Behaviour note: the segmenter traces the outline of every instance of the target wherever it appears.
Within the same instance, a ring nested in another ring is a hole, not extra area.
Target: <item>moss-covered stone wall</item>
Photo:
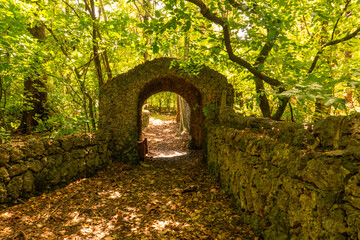
[[[26,142],[15,144],[4,144],[0,145],[0,203],[10,202],[22,197],[26,198],[31,196],[46,189],[62,183],[67,183],[75,179],[88,176],[92,174],[101,168],[111,163],[111,154],[108,150],[108,146],[107,141],[101,140],[94,134],[80,134],[61,137],[54,139],[33,140]]]
[[[344,117],[329,117],[313,125],[276,122],[269,119],[263,119],[252,117],[244,117],[225,110],[217,123],[210,123],[206,125],[207,132],[206,155],[209,166],[218,177],[222,185],[233,197],[246,220],[259,236],[269,239],[360,239],[360,114]]]

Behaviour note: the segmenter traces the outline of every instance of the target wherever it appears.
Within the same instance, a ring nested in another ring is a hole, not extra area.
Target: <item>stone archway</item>
[[[190,106],[191,110],[190,128],[191,142],[191,147],[197,149],[202,147],[202,136],[203,122],[205,117],[202,111],[203,105],[200,91],[194,86],[190,82],[186,82],[184,79],[178,78],[173,76],[155,79],[145,85],[142,91],[139,96],[138,106],[137,113],[138,113],[137,122],[138,136],[141,136],[142,129],[141,124],[141,110],[143,104],[145,100],[154,94],[164,91],[174,92],[174,93],[178,94],[184,98]]]
[[[137,143],[138,137],[141,132],[141,108],[145,100],[153,94],[163,91],[170,91],[179,94],[188,102],[191,107],[191,113],[190,134],[192,137],[192,146],[196,148],[201,148],[203,141],[204,120],[217,120],[223,92],[227,94],[226,105],[233,106],[233,89],[224,76],[217,72],[207,67],[203,67],[196,75],[190,75],[183,72],[176,64],[171,64],[177,60],[169,58],[160,58],[145,63],[138,66],[126,73],[119,75],[102,86],[100,93],[100,102],[99,111],[100,115],[99,128],[99,132],[109,143],[109,147],[115,160],[129,161],[134,163],[138,162]],[[203,111],[205,107],[207,115],[205,116]]]

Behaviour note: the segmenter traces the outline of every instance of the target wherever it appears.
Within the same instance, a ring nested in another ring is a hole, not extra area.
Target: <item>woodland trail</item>
[[[230,200],[219,187],[214,178],[210,175],[199,151],[187,151],[185,141],[189,136],[185,134],[179,136],[175,136],[176,128],[174,120],[159,121],[157,125],[155,121],[145,132],[150,144],[150,157],[138,166],[133,166],[116,162],[108,168],[99,172],[93,177],[79,180],[64,187],[30,199],[21,204],[6,208],[0,211],[0,239],[103,239],[107,240],[118,239],[246,239],[257,239],[247,225],[243,223],[235,208],[230,204]]]

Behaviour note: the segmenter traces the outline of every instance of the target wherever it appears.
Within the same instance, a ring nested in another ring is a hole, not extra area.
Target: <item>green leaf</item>
[[[278,52],[279,50],[279,45],[275,44],[274,44],[273,48],[275,52]]]
[[[144,167],[149,168],[150,166],[150,165],[143,162],[140,162],[140,165]]]
[[[156,42],[155,44],[154,42],[153,47],[153,53],[155,54],[159,52],[159,47]]]
[[[262,71],[264,68],[264,64],[262,64],[258,66],[257,69],[258,71]]]
[[[340,98],[331,96],[332,97],[325,97],[324,100],[324,105],[327,106],[333,106],[342,110],[346,111],[346,103],[345,99]]]

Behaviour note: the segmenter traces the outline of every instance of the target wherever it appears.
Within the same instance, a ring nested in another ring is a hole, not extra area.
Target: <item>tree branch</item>
[[[248,62],[240,57],[236,56],[233,51],[230,38],[230,31],[228,25],[228,23],[223,20],[210,11],[210,10],[205,4],[205,3],[200,0],[185,0],[192,3],[199,7],[202,15],[209,20],[219,25],[223,28],[223,33],[225,44],[226,50],[228,54],[230,60],[242,66],[248,70],[254,75],[259,78],[263,80],[269,84],[273,86],[278,86],[283,85],[281,84],[283,83],[276,79],[270,77],[257,70],[257,69]]]
[[[321,46],[321,48],[317,53],[308,72],[308,74],[311,74],[315,68],[316,65],[325,47],[336,45],[336,44],[344,42],[349,40],[357,36],[357,33],[358,35],[360,31],[360,27],[353,32],[354,33],[349,34],[346,36],[340,39],[334,40],[329,41]]]
[[[333,28],[331,39],[332,40],[333,40],[335,32],[335,31],[340,20],[342,16],[345,12],[351,1],[352,0],[347,0],[347,1],[344,8],[336,22]]]
[[[102,71],[101,63],[100,58],[99,48],[97,40],[98,36],[97,36],[100,31],[99,30],[97,25],[97,21],[95,13],[95,5],[94,0],[90,0],[90,7],[88,1],[89,0],[84,0],[85,5],[93,21],[93,26],[92,36],[93,48],[94,58],[95,68],[97,73],[99,84],[99,86],[102,86],[104,82]]]
[[[235,8],[240,8],[241,6],[242,5],[237,2],[238,1],[233,0],[229,0],[230,5],[231,5]]]
[[[271,113],[270,106],[267,96],[265,94],[265,89],[264,84],[262,79],[255,77],[255,81],[256,91],[259,95],[260,105],[260,109],[264,117],[271,117]],[[255,62],[255,66],[257,67],[263,65],[270,52],[272,49],[279,34],[279,33],[277,30],[273,38],[267,38],[267,39],[260,53]],[[269,28],[267,34],[269,34],[270,30]]]
[[[358,35],[360,31],[360,27],[356,29],[353,33],[349,34],[346,36],[340,39],[334,40],[332,40],[326,43],[321,47],[324,48],[328,46],[336,45],[336,44],[344,42],[349,40],[357,36],[357,33]]]
[[[69,58],[69,54],[65,49],[62,43],[57,37],[51,28],[48,28],[46,24],[45,23],[41,21],[41,23],[45,28],[45,29],[49,31],[54,40],[60,45],[61,52],[63,53],[66,58]],[[75,67],[72,69],[75,73],[76,77],[80,79],[81,77],[81,75],[77,67]]]
[[[253,3],[253,7],[251,9],[246,3],[242,2],[241,4],[238,2],[234,0],[228,0],[230,4],[232,7],[237,9],[243,12],[248,11],[246,12],[256,13],[256,9],[257,5],[256,3]]]
[[[76,16],[80,19],[80,17],[76,11],[69,3],[64,0],[61,1],[66,5],[71,9],[72,9],[72,10]]]
[[[96,18],[95,13],[93,8],[89,6],[89,4],[87,0],[84,0],[84,2],[86,10],[88,10],[89,13],[92,19],[92,20],[96,20]]]
[[[265,44],[260,54],[255,63],[255,67],[245,60],[235,55],[232,48],[228,23],[221,18],[212,13],[205,3],[200,0],[185,0],[192,3],[199,7],[202,15],[209,20],[219,25],[223,28],[223,33],[225,44],[226,50],[228,54],[230,60],[242,66],[252,73],[256,77],[255,81],[257,89],[261,92],[264,88],[262,80],[270,85],[275,87],[279,87],[278,91],[281,93],[286,90],[285,88],[280,86],[284,83],[276,79],[270,77],[257,70],[257,66],[265,61],[266,57],[271,50],[274,43],[273,38]],[[282,115],[286,108],[288,102],[290,98],[284,97],[279,99],[280,103],[279,107],[276,112],[272,117],[272,118],[276,120],[280,120]],[[270,107],[267,114],[265,111],[265,116],[270,116]]]
[[[51,28],[48,28],[46,24],[42,21],[41,22],[42,26],[44,26],[44,27],[51,35],[55,41],[56,42],[60,45],[60,48],[63,54],[67,57],[68,57],[68,54],[63,45],[57,37]]]

